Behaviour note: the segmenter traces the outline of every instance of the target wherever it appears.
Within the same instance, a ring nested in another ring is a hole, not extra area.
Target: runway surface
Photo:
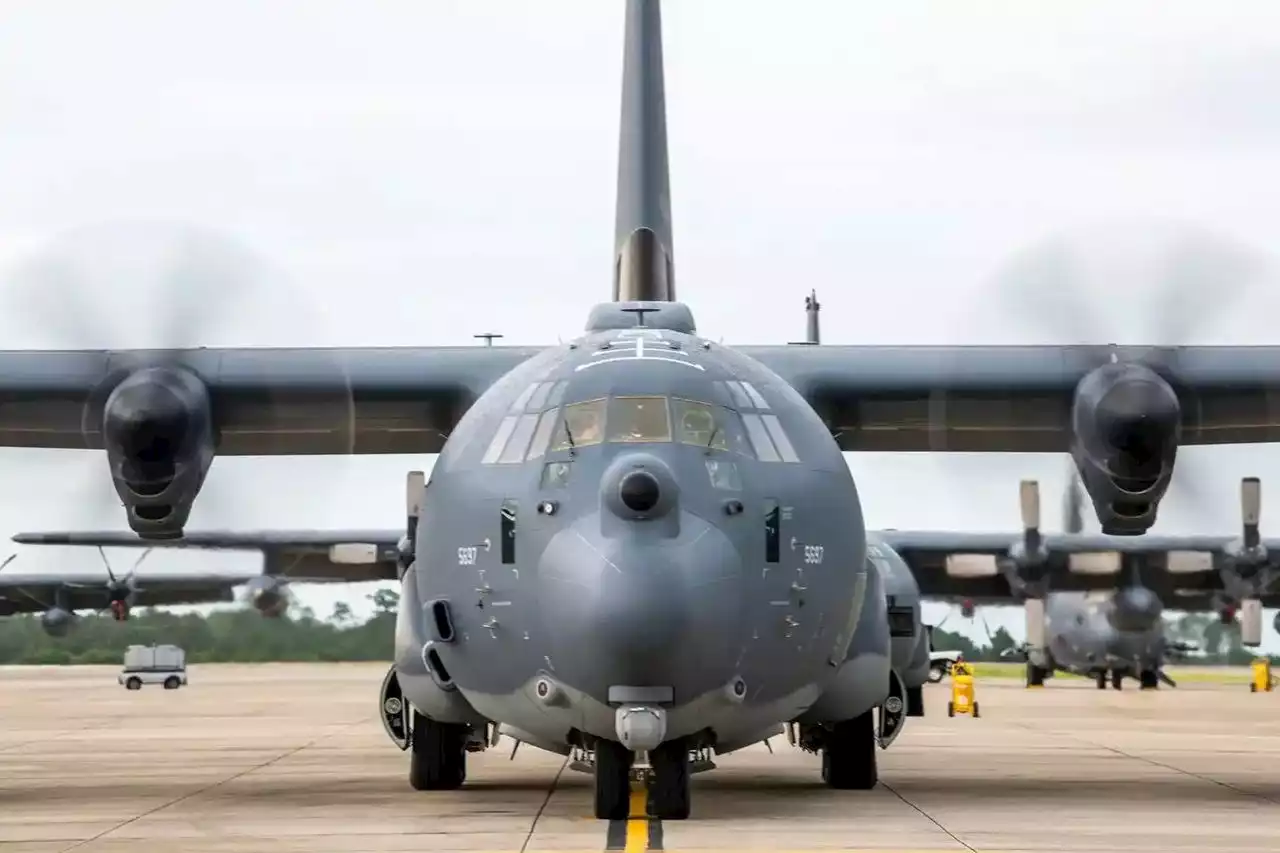
[[[0,853],[63,851],[153,853],[328,851],[583,851],[607,848],[609,824],[591,818],[590,777],[563,768],[564,759],[523,746],[511,761],[511,740],[470,760],[468,786],[455,792],[416,793],[407,785],[407,757],[388,742],[375,713],[383,665],[192,666],[187,689],[124,691],[111,667],[0,668]],[[820,851],[1271,851],[1280,850],[1280,692],[1254,695],[1245,687],[1196,684],[1153,692],[1096,690],[1085,682],[1056,683],[1034,691],[994,678],[977,686],[981,718],[945,717],[946,684],[928,688],[926,718],[912,718],[894,746],[879,753],[881,785],[871,791],[829,791],[820,784],[817,757],[793,749],[783,739],[721,758],[718,770],[696,776],[692,819],[658,826],[639,819],[615,829],[613,840],[629,849]]]

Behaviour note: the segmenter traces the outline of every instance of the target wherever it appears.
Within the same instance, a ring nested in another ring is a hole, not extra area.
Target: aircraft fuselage
[[[472,406],[450,437],[430,476],[418,529],[416,561],[406,574],[397,637],[397,672],[407,700],[439,722],[498,723],[518,739],[561,753],[596,738],[634,743],[636,750],[679,738],[724,749],[751,743],[815,709],[833,722],[856,717],[883,700],[888,688],[888,641],[882,589],[866,561],[866,537],[858,493],[847,465],[823,422],[797,392],[758,362],[687,331],[636,327],[607,328],[533,358],[499,381]],[[629,730],[624,717],[657,709],[661,730]],[[850,693],[850,666],[861,649],[869,654]],[[862,626],[863,643],[850,645]],[[627,305],[610,306],[617,318]]]

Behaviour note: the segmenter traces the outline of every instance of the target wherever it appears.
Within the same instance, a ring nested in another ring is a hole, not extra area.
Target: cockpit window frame
[[[629,395],[612,395],[608,397],[604,428],[606,444],[648,444],[655,443],[668,444],[673,443],[674,437],[670,399],[668,395],[656,394],[652,395],[633,394]],[[627,401],[641,401],[661,404],[665,432],[661,434],[648,433],[635,437],[625,437],[613,434],[618,413],[617,408],[620,404],[625,408]]]

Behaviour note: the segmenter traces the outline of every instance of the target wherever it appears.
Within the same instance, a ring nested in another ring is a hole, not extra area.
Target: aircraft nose
[[[661,488],[656,478],[650,473],[646,471],[633,471],[624,476],[619,485],[619,497],[623,504],[629,509],[637,513],[645,513],[653,509],[658,503],[661,496]]]
[[[588,516],[553,537],[540,561],[540,610],[552,638],[554,670],[579,687],[603,698],[613,685],[672,687],[680,696],[711,689],[704,681],[726,683],[730,678],[738,626],[742,624],[741,561],[730,539],[713,524],[683,512],[676,537],[654,537],[641,527],[628,536],[603,536],[600,516]]]
[[[645,521],[670,517],[679,505],[679,488],[674,474],[663,460],[649,453],[635,452],[621,455],[610,464],[601,479],[601,503],[614,516],[625,521]]]
[[[1109,614],[1112,626],[1119,631],[1141,633],[1149,630],[1158,623],[1162,614],[1162,603],[1154,591],[1144,587],[1130,587],[1115,593],[1114,604]]]

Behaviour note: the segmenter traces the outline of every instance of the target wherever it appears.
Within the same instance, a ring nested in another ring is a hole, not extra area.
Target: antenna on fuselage
[[[474,335],[472,336],[477,339],[482,339],[486,341],[485,345],[491,347],[494,339],[504,338],[504,335],[497,333],[491,333],[487,332]]]
[[[644,327],[644,314],[649,313],[657,313],[660,309],[655,307],[637,306],[622,308],[622,311],[635,314],[637,319],[637,327]]]
[[[806,318],[806,340],[797,342],[788,342],[792,345],[820,345],[820,336],[819,313],[821,307],[816,297],[816,290],[811,290],[811,294],[805,298]]]
[[[615,270],[613,302],[674,302],[675,293],[661,23],[659,0],[626,0],[624,50],[615,230]]]

